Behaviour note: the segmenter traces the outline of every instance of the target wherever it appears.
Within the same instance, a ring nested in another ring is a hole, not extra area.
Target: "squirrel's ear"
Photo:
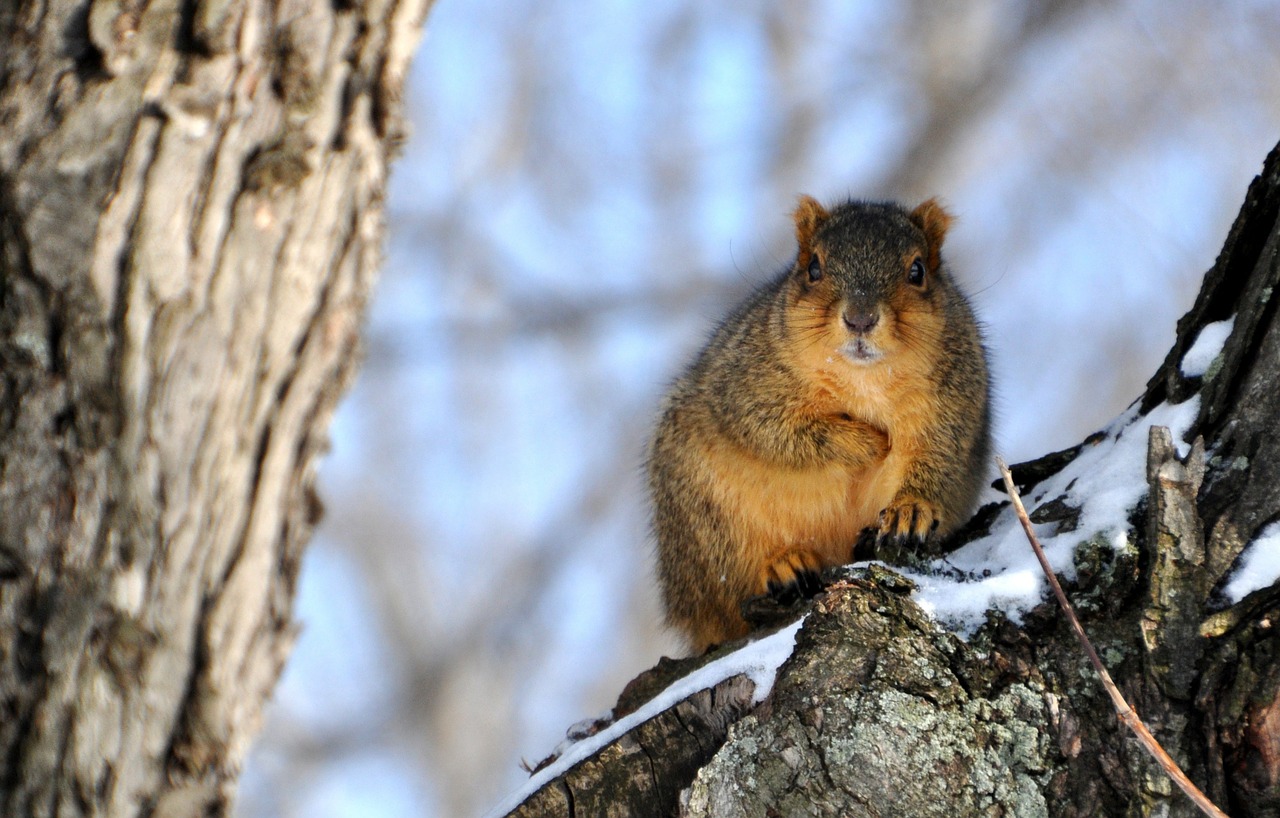
[[[936,198],[930,198],[921,204],[910,213],[909,219],[924,232],[928,245],[928,262],[931,269],[936,269],[940,261],[940,252],[946,233],[955,219],[939,202]]]
[[[818,229],[829,217],[828,213],[816,199],[806,195],[802,195],[793,214],[797,241],[801,255],[806,255],[811,252],[814,238]]]

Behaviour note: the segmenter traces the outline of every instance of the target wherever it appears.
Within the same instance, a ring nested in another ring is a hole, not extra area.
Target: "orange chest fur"
[[[875,524],[880,511],[895,498],[909,469],[922,453],[926,420],[938,412],[921,380],[900,372],[889,388],[871,378],[854,390],[842,381],[814,382],[812,409],[815,417],[843,412],[888,431],[891,449],[884,460],[859,469],[836,461],[800,470],[766,462],[725,440],[706,443],[702,455],[709,487],[736,540],[751,553],[743,555],[765,564],[779,553],[798,548],[809,549],[820,555],[827,565],[847,562],[852,545],[864,528]]]

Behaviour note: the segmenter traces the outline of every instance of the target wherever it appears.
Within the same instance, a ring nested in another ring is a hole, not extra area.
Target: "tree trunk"
[[[330,416],[354,369],[358,327],[379,259],[388,160],[400,137],[398,97],[429,0],[314,3],[307,0],[19,1],[0,6],[0,651],[0,809],[5,816],[225,815],[241,763],[295,635],[291,615],[300,555],[320,511],[311,485]]]
[[[668,712],[697,708],[681,735],[653,730],[649,721],[549,781],[532,781],[530,796],[511,815],[574,816],[582,792],[595,804],[628,805],[606,814],[708,816],[1191,816],[1200,814],[1124,729],[1054,601],[1043,602],[1017,624],[995,611],[967,642],[935,625],[893,574],[848,569],[814,601],[768,697],[753,709],[731,699],[686,700]],[[1231,605],[1218,592],[1246,545],[1280,515],[1280,298],[1280,149],[1277,145],[1256,181],[1192,310],[1180,321],[1175,345],[1136,406],[1139,413],[1200,398],[1186,444],[1203,438],[1181,459],[1166,429],[1152,427],[1146,453],[1147,496],[1130,510],[1125,549],[1089,537],[1075,552],[1076,580],[1065,584],[1091,637],[1122,691],[1171,755],[1218,805],[1235,818],[1278,818],[1280,803],[1280,583],[1255,591]],[[1183,374],[1183,359],[1206,324],[1235,317],[1222,353],[1201,377]],[[1094,439],[1013,469],[1024,494],[1063,470],[1098,441]],[[1042,524],[1075,525],[1080,514],[1057,497],[1046,497],[1031,516]],[[655,691],[707,659],[660,665],[632,685]],[[970,522],[970,539],[993,524],[1016,525],[996,508],[985,508]],[[637,709],[629,690],[614,715]],[[634,763],[645,756],[681,764]]]

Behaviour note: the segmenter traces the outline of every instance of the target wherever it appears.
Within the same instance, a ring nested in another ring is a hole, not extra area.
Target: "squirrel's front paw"
[[[846,460],[852,465],[863,466],[884,460],[891,450],[891,441],[887,431],[866,421],[856,420],[847,415],[841,415],[840,420],[844,425],[844,448]]]
[[[813,597],[823,588],[820,579],[821,564],[815,555],[807,551],[791,551],[784,554],[769,565],[764,572],[765,591],[782,605],[790,605],[800,600]]]
[[[879,532],[877,540],[878,547],[893,545],[900,546],[923,545],[934,530],[938,528],[940,521],[939,511],[934,504],[914,496],[906,495],[897,498],[879,514]]]
[[[869,423],[862,423],[862,427],[869,457],[873,460],[882,460],[887,457],[891,449],[891,443],[889,435],[884,429]]]

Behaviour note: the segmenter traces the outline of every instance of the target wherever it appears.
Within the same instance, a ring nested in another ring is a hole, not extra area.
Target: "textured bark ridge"
[[[680,702],[611,743],[561,777],[532,794],[511,815],[526,818],[554,815],[628,816],[645,814],[656,803],[673,803],[678,795],[678,782],[688,780],[725,739],[728,726],[749,711],[755,685],[745,676],[733,676]]]
[[[798,637],[795,653],[780,671],[767,713],[750,715],[733,727],[731,741],[699,772],[681,801],[681,814],[701,816],[782,815],[882,816],[1045,815],[1044,786],[1057,754],[1050,734],[1034,727],[1048,720],[1048,707],[1043,680],[1007,673],[935,626],[910,599],[870,579],[857,577],[840,583],[821,599]]]
[[[387,164],[400,135],[398,96],[429,0],[371,0],[363,3],[243,0],[17,1],[0,6],[0,754],[0,815],[223,815],[243,757],[294,637],[291,613],[299,560],[319,510],[311,485],[328,420],[354,369],[357,332],[379,258]]]
[[[1200,814],[1126,732],[1053,601],[1037,606],[1018,626],[996,613],[967,643],[937,627],[884,571],[852,571],[816,599],[769,697],[719,734],[690,729],[681,739],[705,758],[691,776],[679,767],[652,772],[673,780],[649,782],[647,801],[628,803],[630,815],[743,816],[1191,816]],[[1280,145],[1270,155],[1193,307],[1180,322],[1174,347],[1139,401],[1141,411],[1199,396],[1199,414],[1184,443],[1194,444],[1183,459],[1166,429],[1152,427],[1147,454],[1147,495],[1129,515],[1128,550],[1088,541],[1075,552],[1076,582],[1066,584],[1086,629],[1124,694],[1182,768],[1233,818],[1278,818],[1280,807],[1280,584],[1254,592],[1232,606],[1217,592],[1245,547],[1266,524],[1280,519],[1280,324]],[[1202,376],[1185,376],[1179,366],[1205,324],[1235,317],[1224,351]],[[1013,469],[1024,492],[1069,465],[1092,440]],[[589,777],[600,800],[612,773],[602,755],[566,772],[580,788]],[[1058,497],[1031,511],[1042,523],[1079,516]],[[523,814],[591,815],[566,801]],[[982,510],[965,531],[984,529],[996,515]]]

